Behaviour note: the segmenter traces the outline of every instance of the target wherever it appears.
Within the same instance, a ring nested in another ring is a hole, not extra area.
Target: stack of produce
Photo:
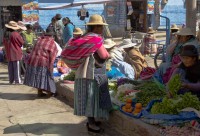
[[[71,71],[70,73],[63,78],[63,80],[75,81],[75,71]]]
[[[159,87],[157,83],[153,81],[148,81],[146,82],[145,82],[142,84],[136,87],[135,86],[135,90],[139,90],[141,91],[137,93],[136,96],[137,101],[143,105],[145,108],[151,100],[160,99],[166,96],[166,92],[164,88],[160,87]]]
[[[142,110],[142,104],[140,103],[136,103],[135,106],[133,113],[132,111],[133,115],[135,115],[139,114]]]
[[[122,110],[125,112],[131,113],[133,110],[132,104],[132,100],[131,99],[127,99],[126,102],[125,106],[122,107]]]
[[[151,113],[154,114],[178,114],[180,110],[181,110],[188,107],[195,108],[196,110],[200,110],[200,102],[197,96],[195,95],[190,94],[192,93],[186,93],[183,95],[177,95],[177,97],[175,98],[171,98],[171,99],[166,97],[161,101],[163,102],[157,103],[156,103],[152,106]]]

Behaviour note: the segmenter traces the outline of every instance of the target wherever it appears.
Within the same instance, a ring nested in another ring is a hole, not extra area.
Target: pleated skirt
[[[92,117],[104,119],[108,119],[109,115],[109,110],[107,109],[102,109],[100,106],[100,90],[97,84],[96,80],[84,79],[77,79],[75,80],[74,99],[74,114],[80,116]]]
[[[54,93],[56,92],[56,87],[53,77],[48,69],[49,68],[43,67],[34,67],[27,65],[26,73],[25,74],[24,85],[30,86],[38,89],[43,89],[51,92]]]

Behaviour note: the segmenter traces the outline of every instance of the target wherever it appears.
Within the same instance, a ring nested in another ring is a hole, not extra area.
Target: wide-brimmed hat
[[[82,35],[83,33],[83,32],[80,28],[76,27],[78,28],[75,28],[73,34],[78,35]]]
[[[5,27],[15,30],[19,30],[20,28],[18,24],[14,21],[11,21],[7,24],[5,24]]]
[[[198,58],[198,52],[197,48],[193,45],[186,45],[185,47],[184,45],[181,51],[180,55],[183,56],[196,57],[197,56]]]
[[[18,25],[21,29],[25,31],[26,30],[27,30],[26,26],[25,25],[22,21],[18,21]]]
[[[104,44],[103,44],[105,48],[109,49],[110,48],[111,48],[116,45],[116,43],[110,39],[106,39],[105,41],[104,39]]]
[[[147,33],[149,34],[153,34],[157,31],[153,30],[153,28],[149,27],[151,28],[149,28]]]
[[[190,28],[184,28],[180,29],[177,33],[176,31],[176,34],[182,36],[186,36],[193,35],[194,37],[194,34],[191,30]]]
[[[133,43],[131,39],[124,39],[123,42],[118,46],[121,48],[128,48],[133,47],[137,45],[136,43]]]
[[[179,29],[176,24],[172,24],[171,28],[169,29],[174,30],[179,30]]]
[[[89,22],[85,25],[109,25],[105,23],[104,24],[103,19],[100,15],[96,14],[91,16],[90,15]]]

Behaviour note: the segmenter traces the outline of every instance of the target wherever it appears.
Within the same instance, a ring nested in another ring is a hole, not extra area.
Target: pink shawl
[[[88,33],[88,34],[82,37],[76,39],[72,39],[68,42],[68,46],[63,50],[61,54],[62,60],[66,63],[69,68],[76,70],[81,64],[85,62],[86,58],[87,58],[92,54],[98,50],[103,44],[103,38],[100,36],[96,34],[92,33]]]
[[[100,36],[96,34],[92,33],[88,33],[88,34],[84,36],[77,39],[71,39],[68,44],[68,45],[63,51],[61,54],[62,57],[66,59],[72,60],[73,61],[88,57],[90,55],[98,50],[103,44],[103,38]]]

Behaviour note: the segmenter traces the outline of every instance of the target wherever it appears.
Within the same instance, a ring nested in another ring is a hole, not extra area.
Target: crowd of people
[[[21,21],[17,22],[11,21],[5,25],[7,29],[5,33],[3,42],[6,52],[6,57],[8,62],[9,82],[11,84],[22,84],[20,68],[25,63],[24,80],[23,84],[32,87],[37,88],[38,92],[38,97],[51,97],[56,95],[56,88],[53,76],[53,66],[57,57],[61,56],[62,59],[69,68],[76,71],[74,97],[74,114],[80,116],[86,116],[88,120],[87,126],[88,130],[97,133],[101,132],[100,122],[97,121],[96,118],[108,119],[110,110],[112,107],[108,86],[108,79],[128,78],[133,80],[137,80],[141,78],[141,73],[149,68],[144,56],[152,52],[157,52],[156,47],[151,47],[150,51],[148,44],[143,47],[143,43],[147,44],[150,42],[155,42],[154,30],[150,28],[143,42],[143,39],[134,37],[134,39],[130,38],[124,39],[121,44],[117,44],[111,39],[104,39],[103,34],[104,26],[109,25],[105,23],[100,15],[91,15],[88,23],[86,24],[87,28],[85,33],[79,28],[75,27],[68,17],[62,17],[61,14],[56,14],[51,20],[51,22],[45,31],[37,23],[33,26],[29,24],[25,26]],[[171,42],[166,51],[167,61],[161,64],[153,76],[166,85],[171,78],[177,73],[182,74],[182,88],[178,93],[184,93],[190,91],[200,97],[199,89],[200,85],[199,41],[189,28],[185,28],[179,29],[175,24],[171,28]]]

